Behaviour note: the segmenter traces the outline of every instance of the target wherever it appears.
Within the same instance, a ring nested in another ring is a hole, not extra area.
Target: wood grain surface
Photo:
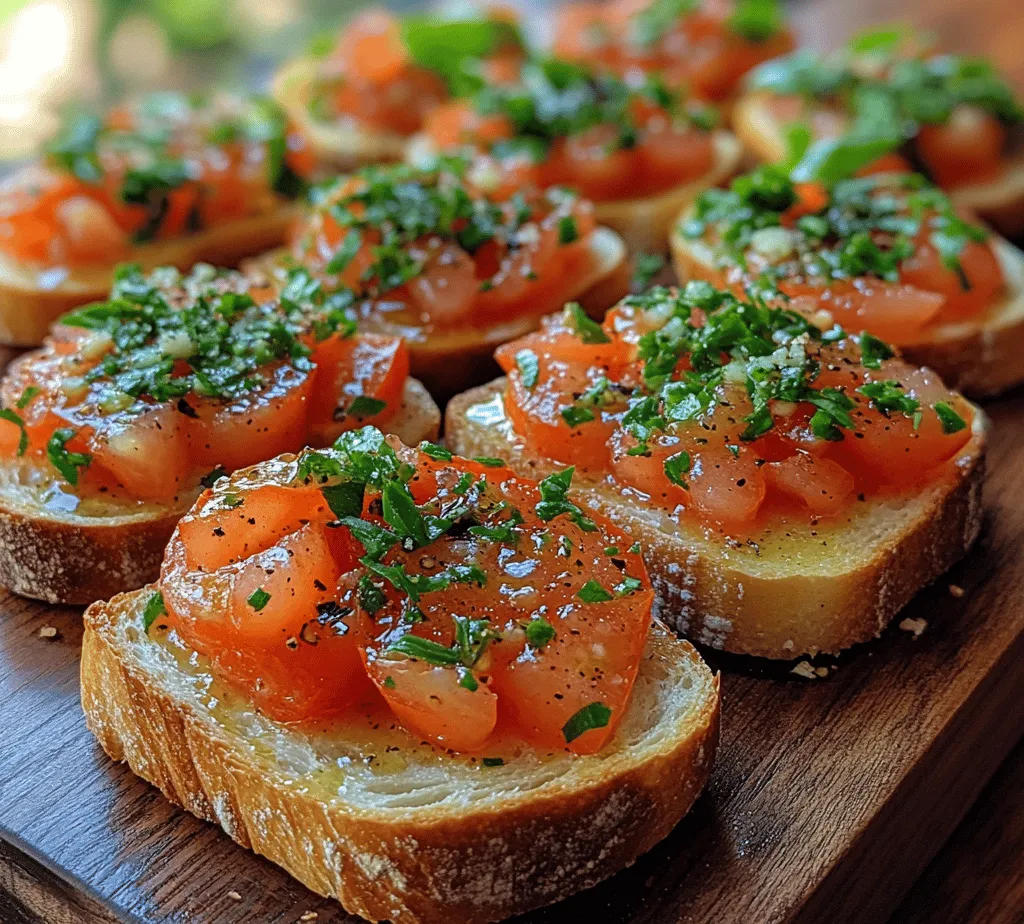
[[[723,672],[724,726],[719,765],[706,795],[669,839],[630,869],[587,894],[529,917],[531,924],[584,920],[612,924],[805,921],[860,922],[892,920],[936,924],[1019,920],[1024,897],[1020,866],[1024,772],[1010,764],[986,791],[970,823],[957,825],[1024,730],[1021,665],[1024,647],[1024,394],[988,406],[994,425],[985,531],[975,552],[943,581],[921,594],[904,615],[928,620],[920,638],[894,627],[876,642],[820,664],[831,668],[827,678],[809,682],[744,659],[708,655]],[[107,759],[86,731],[78,702],[79,613],[0,595],[0,921],[9,924],[122,921],[226,924],[290,922],[315,911],[317,923],[348,920],[336,904],[311,894],[282,871],[239,848],[218,830],[171,806],[159,793]],[[900,12],[916,25],[934,29],[950,47],[989,54],[1024,86],[1024,4],[992,0],[907,0]],[[893,17],[893,5],[885,0],[815,0],[793,8],[802,37],[819,48],[834,45],[856,28]],[[955,838],[929,867],[929,861],[954,830]],[[54,640],[38,636],[45,625],[59,630]],[[950,582],[965,588],[962,598],[949,593]],[[925,869],[918,886],[899,903]]]

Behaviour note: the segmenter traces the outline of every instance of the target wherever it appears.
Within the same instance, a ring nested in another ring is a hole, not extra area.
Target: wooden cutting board
[[[948,576],[918,597],[904,615],[927,623],[919,637],[894,625],[877,641],[838,658],[815,662],[828,676],[810,680],[750,660],[707,653],[723,674],[724,728],[719,762],[708,791],[670,838],[628,870],[589,893],[527,918],[532,922],[756,922],[829,920],[835,924],[884,920],[947,836],[1024,730],[1024,556],[1024,396],[990,407],[994,426],[984,532],[975,552]],[[275,866],[236,846],[226,835],[171,805],[155,790],[106,758],[86,729],[78,701],[79,613],[6,596],[0,599],[0,916],[3,922],[149,921],[233,924],[296,921],[315,910],[318,922],[346,920],[339,906],[310,893]],[[40,637],[43,627],[56,628],[57,638]]]
[[[995,428],[989,459],[986,526],[978,547],[954,572],[920,595],[902,616],[927,622],[920,636],[894,626],[880,639],[836,659],[814,662],[829,674],[811,681],[746,659],[706,654],[723,673],[724,725],[719,761],[708,790],[672,836],[634,866],[590,892],[523,920],[536,924],[587,920],[607,924],[684,924],[829,920],[830,924],[885,920],[1024,730],[1024,395],[989,406]],[[314,895],[273,865],[239,848],[218,830],[173,807],[161,794],[106,758],[85,728],[78,702],[79,612],[37,604],[0,593],[0,920],[6,924],[70,924],[114,921],[227,924],[349,920],[337,904]],[[1024,76],[1018,47],[1024,12],[996,0],[909,0],[900,9],[918,24],[935,27],[951,46],[990,51],[1017,78]],[[892,16],[890,0],[811,0],[795,12],[802,34],[818,47],[834,46],[857,27]],[[58,630],[54,639],[39,637],[44,626]]]

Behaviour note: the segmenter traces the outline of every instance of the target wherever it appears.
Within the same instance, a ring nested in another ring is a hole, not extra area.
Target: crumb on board
[[[962,586],[955,584],[949,584],[948,589],[951,596],[958,599],[964,597],[965,591]]]
[[[908,618],[903,619],[899,624],[901,630],[913,633],[914,637],[917,638],[924,632],[927,627],[927,620],[920,618]]]
[[[308,922],[316,920],[318,917],[318,913],[314,911],[307,911],[298,919],[302,922]]]
[[[233,901],[241,901],[242,897],[240,893],[234,890],[232,890],[227,893],[227,897]]]
[[[57,638],[59,634],[57,629],[52,626],[43,626],[38,631],[39,637],[46,639],[53,639]]]
[[[789,672],[803,678],[813,680],[819,676],[814,667],[808,661],[804,660],[795,665]]]
[[[829,676],[829,668],[826,666],[815,667],[815,674],[819,677],[823,678]]]

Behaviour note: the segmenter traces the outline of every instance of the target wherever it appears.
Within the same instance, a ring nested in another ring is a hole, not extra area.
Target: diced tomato
[[[817,458],[803,453],[799,453],[776,462],[769,462],[763,468],[769,485],[785,494],[796,498],[803,502],[813,515],[829,516],[841,512],[847,505],[850,496],[855,488],[855,481],[852,475],[836,462],[826,458]]]
[[[231,471],[303,446],[307,437],[310,400],[313,393],[314,376],[285,364],[268,373],[270,382],[264,387],[248,393],[226,404],[196,401],[194,411],[203,426],[195,435],[188,434],[191,444],[189,454],[192,464],[206,466],[211,469],[219,465]]]
[[[425,662],[406,658],[399,659],[375,658],[366,662],[367,673],[394,713],[407,729],[443,747],[462,752],[479,751],[487,742],[496,726],[498,713],[498,697],[482,682],[472,691],[460,685],[458,673],[450,667],[433,666]]]
[[[400,75],[406,66],[408,54],[401,36],[398,21],[384,9],[373,8],[358,14],[347,25],[336,51],[337,57],[343,61],[348,72],[361,77],[372,83],[384,84]]]
[[[998,304],[1005,285],[1001,268],[989,242],[968,242],[958,258],[962,274],[944,265],[938,253],[929,242],[920,242],[913,256],[901,265],[900,276],[902,281],[919,289],[944,296],[940,319],[951,322],[971,318]]]
[[[916,150],[936,183],[950,189],[967,183],[989,181],[998,176],[1002,168],[1007,140],[1007,130],[997,118],[973,106],[963,105],[955,108],[946,123],[922,125],[915,140]]]
[[[410,367],[409,351],[405,342],[395,337],[366,333],[345,337],[333,336],[315,346],[313,360],[317,367],[308,412],[312,440],[319,445],[328,445],[343,431],[363,424],[368,420],[384,421],[398,412]],[[358,396],[384,402],[384,407],[375,413],[345,414]]]

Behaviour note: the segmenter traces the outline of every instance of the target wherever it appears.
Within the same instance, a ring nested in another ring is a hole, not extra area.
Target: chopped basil
[[[438,666],[453,665],[459,665],[462,659],[459,651],[442,645],[430,639],[424,638],[411,634],[405,634],[384,649],[385,654],[397,653]]]
[[[422,441],[419,446],[419,449],[431,458],[437,461],[450,461],[454,458],[451,451],[444,447],[427,441]]]
[[[737,34],[752,42],[763,42],[775,35],[783,28],[785,19],[784,12],[779,0],[737,0],[734,10],[727,22],[730,29]]]
[[[261,588],[257,588],[247,599],[247,603],[257,612],[262,610],[271,599],[271,595]]]
[[[385,401],[368,396],[360,395],[355,397],[349,405],[346,411],[346,415],[362,419],[374,416],[381,413],[386,408],[387,404]]]
[[[673,483],[688,491],[688,485],[684,477],[684,475],[690,471],[691,462],[689,453],[684,450],[666,458],[663,466],[666,476]]]
[[[880,369],[881,361],[894,357],[894,351],[886,344],[864,330],[858,339],[861,349],[861,362],[868,369]]]
[[[936,402],[933,407],[941,422],[944,433],[951,434],[965,429],[967,425],[965,420],[946,402]]]
[[[389,675],[385,678],[383,682],[383,686],[388,689],[396,689],[396,683],[393,677]]]
[[[482,456],[478,457],[473,457],[471,460],[487,467],[497,468],[505,466],[505,461],[499,458],[493,457]]]
[[[489,768],[503,766],[505,761],[499,757],[483,757],[481,762],[483,766]]]
[[[564,246],[576,242],[579,238],[579,234],[577,224],[575,218],[570,214],[559,219],[558,228],[559,243]]]
[[[595,531],[597,527],[593,520],[585,516],[579,507],[567,499],[575,467],[570,467],[562,471],[553,473],[538,483],[542,501],[537,503],[535,511],[538,517],[547,522],[559,515],[566,514],[581,528],[586,531]]]
[[[144,631],[148,634],[151,627],[158,618],[167,614],[164,599],[162,593],[158,591],[150,596],[147,601],[143,613],[143,621]]]
[[[543,648],[554,639],[555,635],[554,627],[543,617],[536,617],[525,624],[524,629],[527,643],[532,649],[539,650]]]
[[[31,385],[26,387],[16,402],[16,407],[20,410],[25,409],[32,400],[41,393],[41,389],[37,386]]]
[[[606,727],[610,721],[612,710],[600,702],[592,702],[579,710],[566,722],[562,729],[563,735],[566,743],[570,743],[588,731]]]
[[[642,580],[631,576],[626,576],[622,581],[614,586],[615,595],[620,597],[625,596],[638,590],[642,587]]]
[[[613,595],[606,590],[597,580],[593,579],[587,581],[577,593],[577,597],[586,603],[593,603],[606,602],[613,599]]]
[[[595,420],[595,414],[588,408],[578,404],[574,404],[561,409],[561,415],[566,422],[571,428],[575,428],[584,423]]]
[[[605,333],[600,324],[589,317],[578,303],[573,302],[565,306],[565,313],[570,324],[579,339],[586,344],[601,344],[610,342],[609,338]]]
[[[920,406],[920,402],[906,394],[901,384],[895,380],[867,383],[856,390],[870,399],[873,405],[886,415],[898,411],[912,417]]]
[[[70,485],[76,486],[79,478],[79,470],[88,467],[91,461],[91,456],[85,453],[71,452],[66,449],[66,444],[76,435],[77,431],[71,428],[59,428],[53,432],[47,444],[47,455],[50,462]]]

